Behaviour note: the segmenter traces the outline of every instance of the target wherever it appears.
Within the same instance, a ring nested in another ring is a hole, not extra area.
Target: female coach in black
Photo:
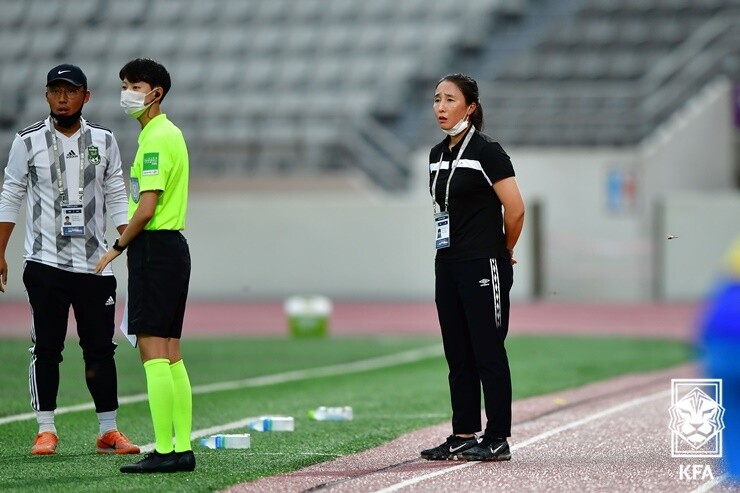
[[[431,460],[461,459],[466,460],[508,460],[512,457],[506,438],[510,436],[512,395],[510,371],[504,342],[508,329],[510,303],[509,294],[513,281],[514,248],[523,228],[524,206],[510,159],[499,144],[483,133],[483,115],[476,81],[466,75],[454,74],[443,77],[436,86],[433,109],[440,127],[448,136],[430,151],[430,190],[432,194],[436,227],[435,298],[448,368],[452,410],[452,434],[442,445],[420,452],[423,458]],[[487,423],[480,440],[475,436],[481,429],[480,392],[482,383]]]

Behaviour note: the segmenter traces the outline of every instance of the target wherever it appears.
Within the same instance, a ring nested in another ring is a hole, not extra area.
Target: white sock
[[[101,436],[110,431],[117,430],[116,417],[116,410],[113,411],[105,412],[101,412],[97,413],[98,418],[100,427],[100,434]]]
[[[39,426],[39,433],[46,432],[51,432],[57,434],[54,421],[55,417],[54,415],[54,411],[37,411],[36,416],[37,422]]]

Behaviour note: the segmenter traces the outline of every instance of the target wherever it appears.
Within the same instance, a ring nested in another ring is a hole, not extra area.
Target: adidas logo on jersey
[[[111,297],[113,296],[109,296],[108,300],[105,302],[105,306],[115,305],[115,300]]]
[[[70,159],[77,158],[78,156],[75,152],[74,150],[70,150],[66,155],[65,157],[66,159]]]

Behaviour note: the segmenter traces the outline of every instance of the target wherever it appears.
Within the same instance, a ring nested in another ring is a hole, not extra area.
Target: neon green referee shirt
[[[128,215],[130,221],[138,205],[141,193],[148,191],[161,191],[153,216],[144,230],[181,230],[185,228],[188,194],[189,162],[186,144],[180,129],[167,119],[166,114],[160,114],[151,120],[142,130],[138,139],[138,149],[130,173],[130,191]]]

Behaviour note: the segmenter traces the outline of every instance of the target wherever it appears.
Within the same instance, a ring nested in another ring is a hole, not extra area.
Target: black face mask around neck
[[[58,126],[62,128],[70,128],[78,122],[81,116],[82,108],[75,113],[70,115],[58,115],[53,112],[50,112],[51,117]]]

